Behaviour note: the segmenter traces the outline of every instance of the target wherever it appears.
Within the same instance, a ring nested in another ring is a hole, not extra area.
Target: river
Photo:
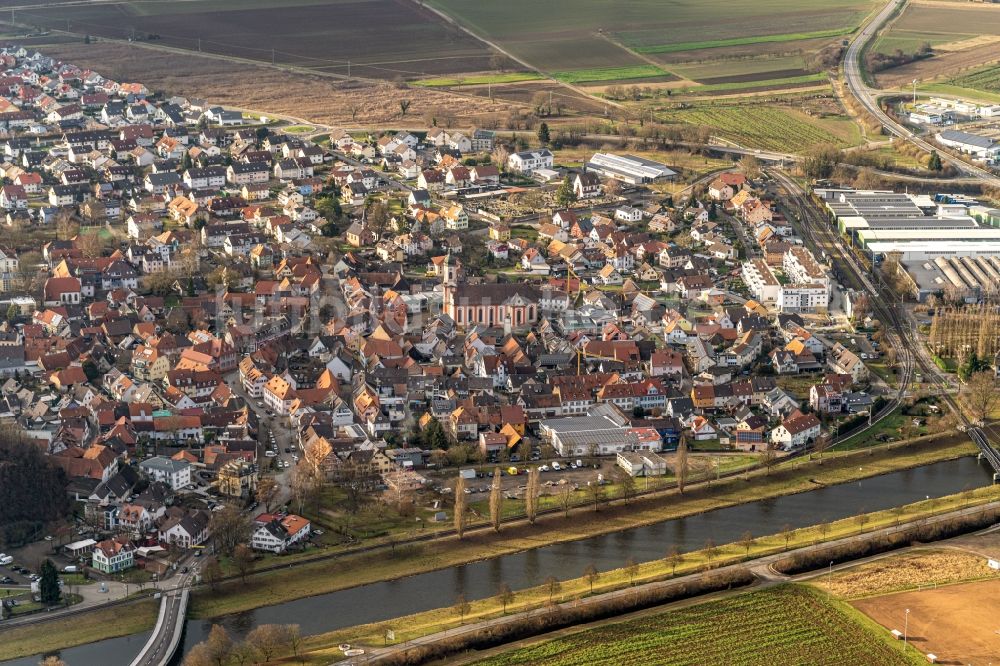
[[[786,524],[795,528],[848,517],[863,510],[873,511],[955,493],[992,482],[992,468],[970,456],[788,496],[758,501],[576,541],[554,545],[387,582],[375,583],[208,620],[188,620],[182,648],[185,652],[205,637],[213,622],[222,623],[236,639],[257,625],[269,623],[299,623],[303,634],[313,634],[369,622],[381,621],[430,609],[449,606],[460,593],[471,600],[493,596],[502,581],[515,590],[537,585],[551,575],[563,580],[578,577],[590,563],[602,571],[621,567],[629,556],[639,562],[661,558],[675,544],[682,552],[701,549],[709,538],[718,544],[736,541],[748,529],[755,537],[776,533]],[[66,649],[59,654],[71,666],[127,665],[140,649],[149,632]],[[1,662],[2,666],[38,666],[38,656]]]

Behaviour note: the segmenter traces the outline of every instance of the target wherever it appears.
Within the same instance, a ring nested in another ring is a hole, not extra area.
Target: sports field
[[[878,664],[882,666],[908,665],[916,663],[914,653],[907,654],[873,623],[846,605],[805,586],[787,585],[748,593],[679,610],[606,625],[576,634],[505,653],[477,662],[477,666],[512,666],[516,664],[545,664],[549,666],[574,666],[582,664],[630,664],[659,665],[736,664],[744,666],[787,664]]]

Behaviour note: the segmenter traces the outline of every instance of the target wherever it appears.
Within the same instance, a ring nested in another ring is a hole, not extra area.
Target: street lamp
[[[912,81],[913,89],[913,103],[915,106],[916,102],[916,89],[917,79],[913,79]]]
[[[910,609],[905,609],[904,630],[903,636],[904,642],[904,650],[905,652],[907,641],[908,617],[910,613]]]

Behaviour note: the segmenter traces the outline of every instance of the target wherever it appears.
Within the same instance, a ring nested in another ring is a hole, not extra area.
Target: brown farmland
[[[224,105],[298,117],[317,123],[358,127],[396,122],[409,127],[429,126],[431,117],[442,117],[446,112],[463,125],[491,126],[492,121],[504,119],[516,106],[510,102],[458,95],[440,90],[417,88],[400,88],[388,83],[348,81],[223,60],[218,58],[158,50],[141,46],[115,43],[45,47],[44,51],[47,55],[99,71],[107,76],[121,80],[141,81],[154,90],[195,97],[202,97]],[[400,115],[399,99],[410,99],[412,104],[405,118]]]
[[[1000,637],[997,618],[1000,613],[1000,581],[985,581],[889,595],[856,601],[851,603],[888,630],[904,631],[904,624],[908,624],[908,641],[924,654],[931,653],[937,655],[939,664],[984,664],[1000,656]],[[908,623],[906,617],[906,609],[910,610]]]
[[[238,2],[234,0],[210,0],[185,6],[169,2],[133,2],[36,8],[17,11],[15,20],[21,25],[32,25],[107,38],[146,40],[172,47],[320,70],[331,73],[346,74],[357,76],[395,80],[490,69],[492,52],[480,42],[451,26],[416,3],[405,0],[301,0],[285,3]]]

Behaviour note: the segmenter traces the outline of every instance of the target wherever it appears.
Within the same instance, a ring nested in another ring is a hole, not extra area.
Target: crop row
[[[797,586],[783,587],[750,593],[633,621],[609,625],[561,639],[508,653],[480,662],[480,666],[501,666],[530,663],[543,663],[554,666],[600,663],[638,663],[668,666],[712,663],[717,664],[756,666],[791,663],[804,664],[843,664],[874,663],[890,665],[909,663],[884,636],[878,635],[825,601],[814,589]]]

